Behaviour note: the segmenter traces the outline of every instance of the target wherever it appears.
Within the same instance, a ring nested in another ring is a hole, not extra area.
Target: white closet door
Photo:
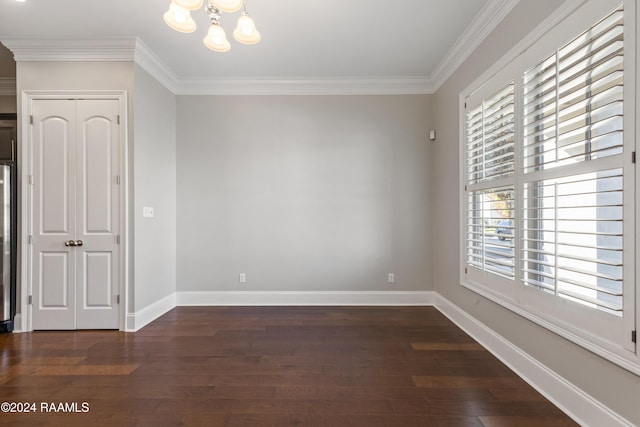
[[[38,100],[33,103],[33,122],[31,143],[32,165],[32,272],[31,276],[32,288],[32,321],[34,329],[75,329],[76,290],[75,285],[76,260],[74,246],[65,246],[65,242],[75,239],[75,171],[76,167],[75,144],[75,101],[67,100]]]
[[[118,325],[118,308],[116,300],[119,288],[118,251],[117,239],[119,212],[119,195],[117,182],[119,153],[117,116],[118,112],[118,100],[82,100],[77,102],[76,194],[75,237],[77,242],[82,242],[82,246],[76,246],[76,301],[77,329],[116,329]]]
[[[31,148],[33,178],[32,191],[32,236],[31,277],[33,297],[32,315],[33,329],[117,329],[118,325],[119,251],[117,237],[119,226],[119,188],[117,184],[119,151],[118,100],[33,100],[33,126]]]

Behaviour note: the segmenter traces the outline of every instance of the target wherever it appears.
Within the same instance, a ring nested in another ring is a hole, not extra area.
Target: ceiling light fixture
[[[211,23],[207,35],[203,38],[203,42],[206,47],[217,52],[227,52],[230,48],[230,44],[222,27],[219,20],[222,12],[233,13],[242,9],[243,11],[237,22],[237,26],[233,32],[234,38],[239,42],[245,44],[254,44],[259,42],[261,37],[252,18],[248,14],[242,0],[206,0],[207,4],[205,8]],[[164,15],[164,20],[168,26],[177,31],[185,33],[195,32],[197,26],[190,13],[201,8],[205,0],[171,0],[169,9]]]

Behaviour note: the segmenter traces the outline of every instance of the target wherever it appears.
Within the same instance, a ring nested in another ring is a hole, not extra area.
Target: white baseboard
[[[582,426],[631,426],[631,423],[548,368],[446,299],[435,292],[434,304],[437,309],[482,345],[539,392]]]
[[[14,317],[14,331],[15,333],[24,332],[23,328],[22,327],[22,317],[21,313],[17,313]]]
[[[135,332],[158,318],[176,306],[176,294],[173,293],[165,297],[134,313],[127,314],[125,329],[128,332]]]
[[[200,292],[177,292],[176,303],[180,306],[198,305],[203,306],[209,305],[216,306],[275,306],[279,305],[334,306],[426,306],[433,305],[434,292],[428,291],[400,291],[396,292],[378,291],[361,292],[357,291],[350,292],[346,291],[307,292],[291,291],[265,292],[238,291],[204,291]]]

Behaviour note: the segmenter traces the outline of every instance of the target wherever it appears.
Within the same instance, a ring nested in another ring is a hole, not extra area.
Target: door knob
[[[81,240],[76,240],[75,242],[75,246],[81,246],[83,245],[83,241]]]
[[[69,240],[64,242],[64,245],[68,247],[71,246],[76,246],[76,241],[72,240]]]

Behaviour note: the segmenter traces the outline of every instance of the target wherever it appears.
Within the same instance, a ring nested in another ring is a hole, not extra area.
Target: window
[[[619,316],[623,315],[623,168],[623,9],[618,9],[524,74],[523,95],[523,169],[525,182],[523,195],[524,223],[523,243],[524,277],[525,284]],[[535,180],[529,182],[529,176],[536,176]],[[554,170],[563,167],[560,173]]]
[[[634,52],[625,52],[624,7],[600,0],[587,3],[554,29],[528,47],[463,96],[465,104],[465,196],[464,234],[465,246],[463,284],[575,341],[588,346],[611,360],[625,363],[632,359],[640,369],[631,332],[635,330],[634,229],[635,184],[631,154],[634,149],[633,116],[624,117],[625,110],[634,111],[633,74],[625,75],[625,61],[633,61]],[[568,31],[575,31],[573,37],[567,38]]]
[[[467,115],[467,168],[469,188],[468,200],[467,247],[467,259],[468,263],[482,270],[511,279],[515,277],[513,231],[514,227],[513,203],[514,199],[514,188],[510,179],[514,174],[514,103],[515,97],[513,81],[484,101]],[[486,182],[490,182],[490,187],[486,188]]]

